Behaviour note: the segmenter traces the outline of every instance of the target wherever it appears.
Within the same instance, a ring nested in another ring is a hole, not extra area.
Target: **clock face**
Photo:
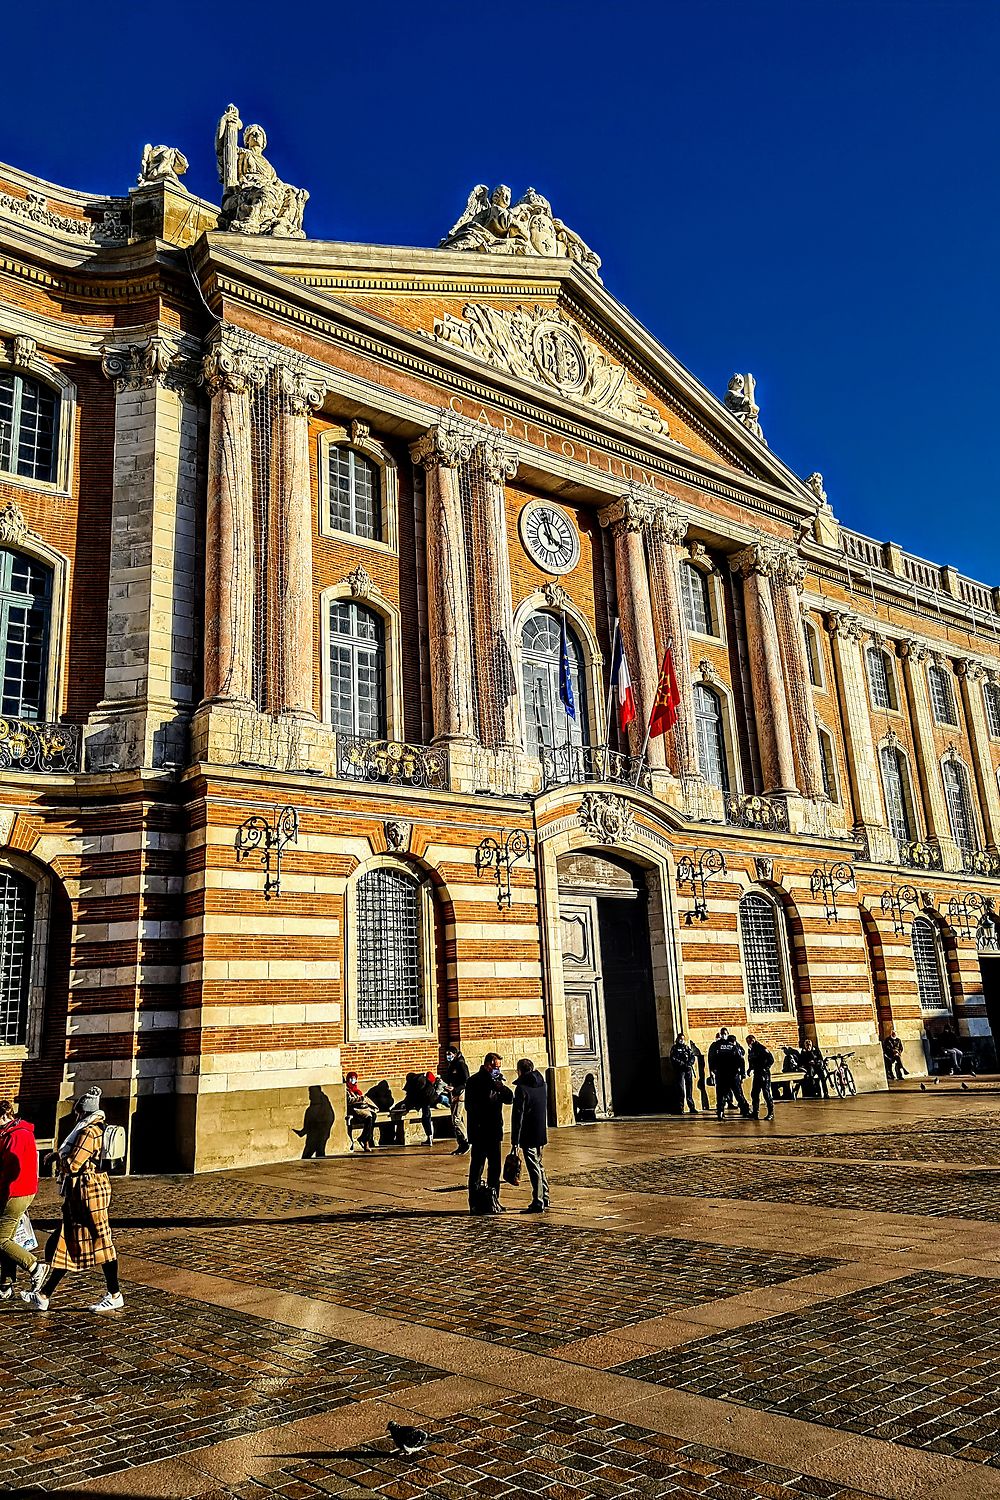
[[[569,519],[556,508],[545,504],[535,503],[527,506],[521,513],[519,524],[522,542],[528,554],[540,569],[550,574],[563,574],[573,570],[580,558],[580,544],[578,534]]]

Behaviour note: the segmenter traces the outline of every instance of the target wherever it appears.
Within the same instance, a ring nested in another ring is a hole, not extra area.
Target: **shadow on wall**
[[[333,1105],[320,1086],[316,1085],[308,1087],[309,1103],[304,1115],[302,1128],[295,1131],[296,1135],[305,1140],[301,1159],[322,1158],[326,1157],[326,1147],[333,1127],[335,1116]]]

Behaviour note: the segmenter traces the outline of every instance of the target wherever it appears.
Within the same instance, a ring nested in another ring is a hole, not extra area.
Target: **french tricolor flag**
[[[623,734],[629,724],[635,720],[637,712],[631,678],[620,631],[617,635],[611,670],[611,688],[617,697],[619,726]]]

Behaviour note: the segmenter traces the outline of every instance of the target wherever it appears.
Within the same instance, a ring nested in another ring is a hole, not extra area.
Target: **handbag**
[[[522,1172],[522,1161],[518,1147],[512,1147],[504,1161],[502,1173],[503,1179],[507,1184],[516,1187],[520,1184]]]
[[[12,1237],[13,1243],[30,1251],[37,1249],[38,1241],[33,1229],[28,1213],[26,1211],[21,1217]]]

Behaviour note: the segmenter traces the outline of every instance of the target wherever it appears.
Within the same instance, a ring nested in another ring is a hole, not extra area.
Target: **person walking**
[[[773,1099],[771,1085],[771,1069],[774,1063],[774,1055],[754,1035],[747,1033],[747,1067],[752,1078],[751,1097],[751,1118],[759,1120],[759,1103],[762,1095],[767,1109],[765,1120],[770,1121],[774,1119]]]
[[[459,1156],[467,1154],[470,1149],[466,1128],[465,1090],[470,1076],[470,1070],[468,1064],[460,1050],[450,1044],[445,1053],[446,1066],[442,1078],[449,1091],[449,1099],[457,1148],[452,1154]]]
[[[698,1058],[694,1047],[686,1041],[682,1031],[677,1037],[669,1053],[669,1059],[676,1072],[681,1094],[682,1113],[686,1102],[687,1111],[691,1113],[698,1113],[694,1100],[694,1079]]]
[[[14,1239],[22,1219],[36,1196],[39,1182],[37,1149],[32,1124],[18,1118],[12,1100],[0,1100],[0,1301],[11,1301],[18,1268],[29,1273],[33,1289],[42,1283],[47,1268],[31,1251]]]
[[[75,1110],[77,1122],[54,1157],[62,1202],[62,1223],[46,1244],[45,1259],[49,1269],[37,1289],[20,1294],[28,1306],[40,1311],[48,1310],[52,1296],[68,1271],[101,1267],[106,1286],[105,1295],[89,1309],[99,1314],[123,1310],[124,1302],[119,1283],[117,1251],[112,1240],[109,1219],[111,1187],[102,1157],[106,1118],[101,1106],[101,1090],[95,1086],[79,1099]]]
[[[517,1062],[517,1073],[511,1122],[511,1147],[523,1151],[532,1191],[532,1201],[523,1213],[543,1213],[549,1209],[549,1186],[542,1161],[544,1148],[547,1143],[547,1091],[544,1079],[531,1059],[523,1058]]]
[[[708,1064],[710,1072],[714,1075],[716,1087],[716,1113],[719,1120],[724,1119],[727,1098],[731,1094],[735,1100],[743,1118],[749,1118],[750,1110],[743,1093],[742,1080],[745,1073],[745,1051],[724,1026],[709,1049]]]
[[[903,1042],[897,1035],[893,1027],[888,1035],[883,1039],[882,1046],[887,1078],[889,1082],[895,1080],[900,1081],[909,1074],[902,1063],[903,1051]]]
[[[303,1127],[293,1132],[305,1141],[301,1159],[326,1158],[326,1147],[335,1119],[334,1107],[319,1085],[313,1085],[308,1089],[309,1103],[304,1115]]]
[[[378,1111],[376,1103],[361,1091],[357,1073],[352,1071],[345,1074],[345,1100],[346,1122],[351,1151],[353,1151],[355,1130],[359,1130],[362,1152],[369,1153],[374,1151],[374,1135]]]
[[[501,1057],[494,1052],[485,1056],[481,1069],[471,1076],[465,1090],[468,1137],[471,1149],[468,1183],[470,1213],[488,1212],[495,1215],[503,1212],[499,1200],[502,1166],[501,1153],[504,1128],[503,1105],[513,1103],[513,1094],[505,1084],[501,1070]],[[487,1171],[487,1185],[490,1195],[489,1208],[480,1208],[478,1195],[485,1167]]]

